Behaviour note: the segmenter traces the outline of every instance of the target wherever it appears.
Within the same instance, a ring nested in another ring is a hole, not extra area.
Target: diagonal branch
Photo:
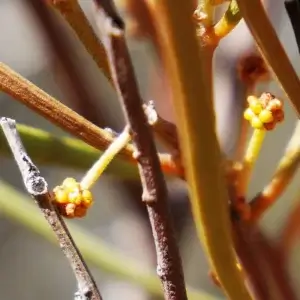
[[[98,127],[81,116],[54,98],[14,71],[4,64],[0,62],[0,90],[6,93],[44,117],[51,122],[90,145],[102,151],[107,148],[114,138],[109,132]],[[172,156],[168,154],[160,154],[160,161],[163,169],[166,173],[176,175],[182,175],[182,170],[179,169],[173,160]],[[133,151],[133,147],[129,145],[121,151],[121,156],[127,160],[133,162],[134,160],[132,156]]]
[[[143,189],[143,193],[142,198],[146,205],[148,212],[155,244],[157,256],[157,273],[161,280],[163,286],[165,298],[169,300],[174,299],[182,300],[187,299],[183,273],[179,251],[174,234],[173,226],[167,203],[168,195],[166,185],[161,170],[152,134],[142,107],[142,100],[139,94],[134,72],[125,40],[124,24],[115,9],[114,4],[110,1],[100,1],[95,1],[97,9],[97,22],[104,35],[104,45],[106,49],[111,68],[112,76],[128,123],[132,132],[132,138],[136,149],[136,153]]]
[[[99,68],[103,71],[104,74],[110,81],[111,79],[109,67],[107,60],[105,51],[101,43],[94,32],[79,4],[77,0],[48,0],[48,3],[58,11],[64,18],[72,28],[88,52],[94,60]]]
[[[46,180],[41,175],[37,167],[35,166],[26,152],[17,131],[15,121],[11,119],[3,118],[0,121],[3,130],[15,159],[17,163],[22,176],[25,187],[28,193],[33,197],[40,208],[45,218],[48,222],[57,237],[62,250],[69,261],[75,275],[78,285],[79,290],[75,295],[80,297],[80,299],[91,300],[101,300],[102,298],[97,288],[96,284],[81,255],[62,218],[57,211],[53,203],[53,194],[48,191],[48,186]]]
[[[78,111],[83,112],[84,116],[95,124],[100,125],[101,123],[102,117],[99,111],[95,110],[93,105],[94,101],[93,96],[85,84],[85,78],[84,73],[80,71],[72,56],[74,52],[66,34],[57,21],[55,17],[56,17],[49,8],[44,1],[36,0],[30,0],[26,3],[32,11],[38,26],[42,33],[45,33],[46,39],[50,49],[50,53],[58,62],[61,67],[63,78],[65,85],[63,86],[69,97],[75,104]]]

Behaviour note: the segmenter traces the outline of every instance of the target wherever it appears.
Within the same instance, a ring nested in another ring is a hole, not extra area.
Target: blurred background
[[[70,29],[61,22],[73,45],[74,57],[87,80],[85,84],[92,94],[94,99],[93,107],[80,107],[68,97],[62,86],[57,65],[49,53],[49,47],[30,12],[22,0],[0,0],[0,60],[47,92],[89,119],[92,111],[97,111],[96,118],[92,121],[103,127],[110,127],[117,131],[123,130],[124,120],[115,93]],[[0,205],[0,280],[1,299],[40,299],[42,294],[44,299],[71,299],[76,289],[76,283],[67,262],[59,248],[28,229],[22,224],[2,213]],[[75,223],[130,258],[143,268],[155,271],[155,254],[146,212],[140,201],[141,190],[138,182],[127,181],[117,177],[104,175],[97,183],[95,189],[95,204],[85,219],[67,222]],[[240,57],[247,53],[256,51],[254,45],[245,25],[241,23],[221,44],[217,51],[215,59],[215,104],[218,120],[218,132],[223,151],[229,155],[233,152],[238,132],[239,120],[245,88],[236,76],[236,66]],[[170,206],[174,220],[185,272],[186,281],[191,286],[222,298],[221,294],[208,277],[208,266],[201,247],[196,237],[188,201],[185,183],[178,179],[169,179]],[[154,100],[159,114],[167,120],[175,122],[165,83],[151,42],[145,37],[130,35],[128,41],[141,93],[145,101]],[[275,131],[268,134],[249,189],[249,197],[252,197],[264,187],[272,175],[296,124],[296,116],[288,102],[285,102],[286,120]],[[292,184],[276,204],[265,214],[260,223],[264,232],[275,241],[290,212],[299,199],[299,176],[296,176]],[[141,288],[91,265],[90,266],[105,299],[155,299]],[[67,135],[62,131],[3,93],[0,93],[0,115],[14,118],[17,122],[44,129],[57,135]],[[282,0],[275,0],[268,9],[272,22],[278,33],[281,41],[296,70],[299,70],[299,56],[290,23],[285,12]],[[0,154],[0,179],[20,191],[28,201],[31,201],[25,193],[17,167],[13,160]],[[69,176],[80,178],[85,173],[72,169],[39,166],[43,174],[51,187],[61,183],[64,178]],[[291,257],[289,267],[294,286],[300,299],[300,289],[296,282],[300,280],[297,270],[300,265],[300,257],[296,250]],[[259,86],[257,92],[268,91],[282,98],[286,97],[276,83],[270,83]],[[92,0],[80,0],[80,4],[94,27],[94,13]],[[133,22],[126,12],[124,1],[116,1],[127,22]]]

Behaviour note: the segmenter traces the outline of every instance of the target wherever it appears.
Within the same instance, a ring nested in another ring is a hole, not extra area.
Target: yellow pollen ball
[[[252,101],[249,105],[249,107],[254,113],[258,115],[261,112],[263,108],[261,104],[257,99],[256,101]]]
[[[257,117],[253,117],[251,121],[251,126],[256,129],[263,129],[264,127],[262,121]]]
[[[249,108],[247,108],[244,113],[244,118],[249,121],[253,120],[252,119],[255,115],[251,109]]]
[[[93,197],[92,193],[88,190],[83,190],[82,193],[82,204],[86,207],[88,207],[92,205],[93,201]]]
[[[67,178],[63,181],[62,186],[67,188],[70,189],[77,187],[78,185],[77,181],[73,178]]]
[[[260,114],[259,113],[259,118],[261,122],[266,123],[270,123],[274,121],[274,118],[271,111],[267,110],[262,110]]]
[[[53,192],[54,192],[55,196],[56,203],[57,202],[63,204],[68,203],[68,193],[63,189],[59,187],[57,188],[55,188]]]
[[[81,204],[82,198],[80,191],[76,190],[74,191],[73,191],[68,194],[68,198],[70,203],[75,203],[73,204],[77,205]]]

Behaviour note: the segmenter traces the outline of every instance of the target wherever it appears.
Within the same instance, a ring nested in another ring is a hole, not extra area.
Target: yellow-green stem
[[[237,193],[237,197],[243,197],[247,194],[247,189],[252,172],[255,163],[259,155],[264,139],[266,134],[266,130],[262,129],[254,129],[252,136],[247,147],[243,162],[243,168],[238,185],[236,193]]]
[[[236,0],[231,0],[229,5],[228,8],[224,14],[214,27],[214,31],[216,36],[220,39],[224,37],[230,33],[237,25],[240,22],[241,18],[241,14],[238,7]]]
[[[227,187],[225,181],[225,173],[222,167],[222,158],[215,130],[215,118],[213,104],[212,81],[212,59],[214,49],[205,45],[204,41],[200,40],[201,50],[198,44],[195,33],[195,26],[192,22],[191,16],[193,12],[193,1],[189,0],[184,2],[171,0],[157,0],[157,14],[160,21],[160,38],[163,45],[163,53],[172,89],[177,117],[179,134],[189,189],[193,213],[199,237],[203,243],[211,265],[216,273],[228,298],[238,300],[251,298],[236,263],[236,258],[231,231],[232,227],[229,214],[229,199]],[[180,26],[177,24],[180,19]]]
[[[116,137],[113,141],[100,157],[96,162],[89,170],[82,179],[80,183],[80,184],[82,188],[87,190],[91,188],[92,186],[102,174],[109,164],[118,153],[127,145],[130,140],[130,135],[129,130],[130,129],[126,128],[125,129],[118,137]]]

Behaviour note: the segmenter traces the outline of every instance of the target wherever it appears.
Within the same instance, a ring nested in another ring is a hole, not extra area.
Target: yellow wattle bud
[[[274,121],[274,119],[273,115],[271,111],[265,109],[264,111],[263,109],[259,115],[259,118],[262,123],[270,123]]]

